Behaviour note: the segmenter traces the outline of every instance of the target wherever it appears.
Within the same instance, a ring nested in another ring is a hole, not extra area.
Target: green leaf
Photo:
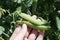
[[[6,12],[6,10],[1,8],[0,9],[1,12]]]
[[[16,11],[17,11],[21,12],[21,8],[20,5],[17,9],[16,7]]]
[[[32,4],[34,2],[32,1],[34,0],[28,0],[26,3],[29,8]]]
[[[22,1],[23,0],[18,0],[17,3],[21,3]]]
[[[2,15],[0,11],[0,19]]]
[[[0,39],[0,40],[4,40],[1,36]]]
[[[21,0],[11,0],[12,2],[21,3],[23,1]]]
[[[10,0],[13,2],[17,2],[17,0]]]
[[[5,12],[7,11],[1,8],[0,9],[0,19],[3,14],[4,16],[4,12]]]
[[[0,28],[0,36],[5,30],[1,25]]]
[[[57,26],[59,31],[60,31],[60,21],[59,17],[56,17]]]
[[[36,12],[38,0],[33,0],[32,9],[32,11]]]

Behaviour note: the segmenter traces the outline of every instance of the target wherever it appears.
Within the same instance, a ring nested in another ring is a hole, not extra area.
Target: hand
[[[15,30],[10,39],[11,40],[43,40],[44,35],[44,31],[42,30],[39,31],[28,27],[27,26],[26,24],[21,25],[23,26],[19,25],[17,26]],[[31,16],[36,19],[37,17],[34,15],[35,16]]]

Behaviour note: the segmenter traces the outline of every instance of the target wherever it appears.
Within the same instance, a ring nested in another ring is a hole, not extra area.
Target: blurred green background
[[[9,40],[9,39],[15,28],[14,26],[17,26],[13,23],[16,21],[22,19],[17,15],[13,13],[18,10],[19,11],[23,12],[30,15],[37,15],[37,17],[41,17],[48,21],[50,23],[51,27],[52,28],[46,31],[45,32],[44,40],[60,40],[60,0],[0,0],[0,40]]]

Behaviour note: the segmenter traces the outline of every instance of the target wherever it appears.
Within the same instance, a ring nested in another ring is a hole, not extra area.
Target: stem
[[[2,33],[7,37],[9,37],[9,35],[5,33]]]

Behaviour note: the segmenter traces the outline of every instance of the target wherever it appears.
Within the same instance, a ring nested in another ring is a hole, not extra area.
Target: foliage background
[[[42,17],[43,18],[49,22],[51,26],[51,29],[45,32],[44,40],[60,40],[60,1],[58,0],[0,0],[0,40],[9,40],[9,39],[15,28],[14,26],[15,26],[14,22],[21,19],[18,15],[14,14],[15,11],[20,11],[26,13],[30,15],[37,15],[38,17]]]

